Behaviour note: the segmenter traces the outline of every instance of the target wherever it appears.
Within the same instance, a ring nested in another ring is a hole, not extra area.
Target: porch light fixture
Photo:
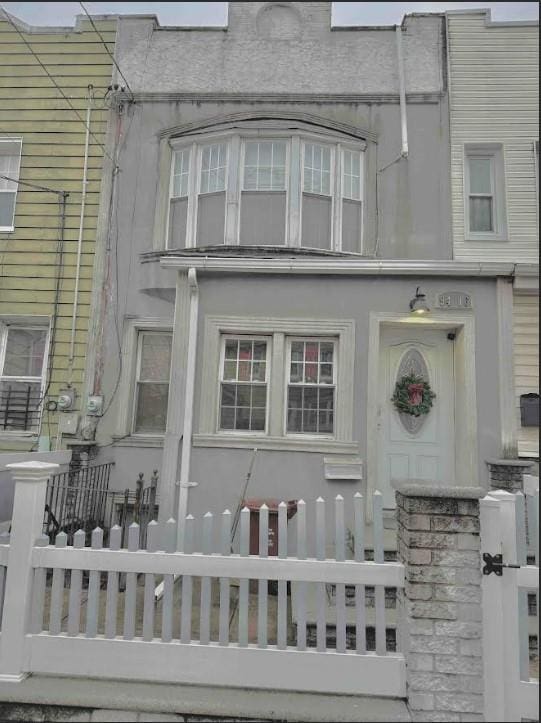
[[[420,315],[428,314],[430,310],[426,302],[426,295],[420,292],[420,287],[417,287],[416,291],[415,296],[409,303],[410,311],[411,314]]]

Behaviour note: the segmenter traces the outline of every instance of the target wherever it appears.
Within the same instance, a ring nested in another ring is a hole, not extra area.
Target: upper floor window
[[[15,206],[19,176],[22,142],[20,138],[0,138],[0,232],[5,231],[12,231],[14,228]]]
[[[28,432],[37,433],[39,429],[43,390],[46,368],[48,329],[39,326],[7,325],[0,322],[0,432]]]
[[[362,231],[364,159],[364,142],[294,131],[277,130],[267,135],[260,130],[247,130],[242,132],[231,131],[207,137],[206,142],[181,139],[173,140],[167,236],[167,248],[178,248],[223,244],[232,245],[299,246],[313,248],[362,252]]]
[[[466,239],[473,240],[501,240],[505,238],[506,224],[503,155],[501,146],[492,144],[466,145],[465,168],[465,223]]]

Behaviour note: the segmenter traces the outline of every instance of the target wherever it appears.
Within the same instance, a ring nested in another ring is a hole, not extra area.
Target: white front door
[[[454,484],[455,443],[454,436],[454,342],[448,338],[449,331],[409,326],[402,329],[398,327],[383,327],[380,346],[379,400],[378,409],[378,478],[375,486],[384,494],[384,507],[395,508],[395,494],[390,481],[396,479],[426,480],[441,485]],[[433,405],[428,414],[418,417],[398,412],[391,401],[397,380],[412,372],[426,379],[435,395]]]

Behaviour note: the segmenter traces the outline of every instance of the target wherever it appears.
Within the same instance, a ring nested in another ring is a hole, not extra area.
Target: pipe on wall
[[[177,517],[178,531],[178,549],[183,550],[184,523],[188,510],[188,502],[189,488],[196,483],[190,482],[192,442],[192,435],[194,408],[194,400],[196,365],[199,300],[199,291],[196,268],[189,268],[188,273],[188,283],[190,295],[189,322],[187,354],[183,434]]]
[[[88,180],[87,177],[88,171],[89,144],[91,115],[92,105],[92,86],[88,87],[88,103],[86,117],[86,130],[84,158],[81,202],[76,267],[71,331],[69,356],[68,363],[68,386],[72,386],[73,376],[76,323],[78,307],[78,300],[80,280],[83,236],[84,230],[85,209]]]
[[[404,67],[402,41],[402,30],[400,25],[396,25],[396,43],[398,64],[399,86],[400,110],[402,147],[401,145],[401,156],[407,158],[409,150],[408,145],[407,117],[406,108],[405,76]]]

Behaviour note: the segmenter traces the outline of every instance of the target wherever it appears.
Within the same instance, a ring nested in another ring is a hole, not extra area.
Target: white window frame
[[[342,247],[343,171],[343,150],[359,152],[361,162],[361,235],[358,253],[363,253],[365,205],[365,160],[366,142],[361,140],[355,141],[343,137],[338,133],[319,133],[307,130],[264,128],[251,127],[226,131],[188,136],[170,141],[171,150],[165,231],[165,248],[169,249],[169,234],[170,208],[174,179],[174,152],[191,146],[190,169],[185,249],[196,247],[197,229],[197,213],[200,184],[202,147],[218,143],[226,143],[225,219],[223,244],[240,245],[240,222],[242,193],[244,189],[244,171],[245,145],[247,140],[268,141],[286,140],[286,189],[285,247],[300,247],[302,236],[302,196],[304,192],[304,143],[329,146],[331,150],[331,195],[332,213],[330,250],[340,251]]]
[[[264,436],[268,434],[269,418],[270,387],[271,379],[272,335],[229,334],[221,334],[221,343],[218,382],[219,388],[217,396],[216,425],[216,433],[230,435]],[[228,339],[252,341],[263,341],[267,343],[266,352],[266,375],[265,382],[255,382],[266,386],[265,430],[225,430],[220,428],[221,398],[221,387],[223,383],[238,384],[250,384],[254,382],[243,382],[224,380],[223,378],[225,355],[225,346]]]
[[[332,440],[336,438],[335,429],[336,431],[337,397],[338,392],[337,375],[338,349],[338,339],[334,336],[319,336],[315,337],[305,336],[288,336],[286,339],[286,356],[284,386],[284,411],[283,426],[284,436],[303,439],[307,438],[328,439]],[[288,392],[289,386],[328,388],[332,388],[334,392],[333,421],[333,434],[323,433],[291,432],[287,430],[288,400]],[[332,385],[301,383],[290,383],[291,357],[291,349],[292,343],[297,341],[300,342],[321,342],[333,344],[333,380]]]
[[[161,333],[170,333],[173,337],[173,323],[171,319],[151,317],[141,317],[139,318],[128,318],[125,322],[122,347],[122,374],[118,394],[118,415],[116,429],[116,434],[112,435],[116,444],[125,445],[132,443],[137,446],[163,446],[164,434],[134,433],[135,403],[135,385],[139,348],[139,333],[144,332],[155,331]],[[168,405],[171,404],[171,374],[170,376]]]
[[[137,344],[136,356],[135,373],[133,383],[133,398],[131,420],[131,435],[136,436],[147,436],[162,437],[165,435],[166,429],[162,432],[137,432],[135,428],[136,426],[136,420],[138,393],[140,384],[145,384],[140,379],[143,339],[144,335],[164,335],[169,334],[172,341],[172,331],[156,329],[145,329],[137,329],[137,335],[136,346]],[[168,386],[168,395],[171,383],[171,358],[170,364]],[[171,346],[171,357],[172,359],[172,344]],[[166,416],[166,424],[167,422],[167,414]],[[159,383],[166,383],[164,382],[156,382]]]
[[[232,317],[208,316],[206,320],[202,360],[200,410],[197,432],[194,436],[194,446],[254,448],[286,450],[350,453],[358,452],[358,444],[353,441],[353,411],[354,401],[351,392],[354,382],[355,324],[353,320]],[[334,432],[332,436],[305,433],[288,434],[285,415],[287,400],[286,372],[287,366],[287,342],[289,338],[315,339],[335,342],[335,409]],[[268,419],[266,433],[245,431],[219,431],[219,393],[221,381],[222,336],[271,338],[267,410]]]
[[[464,149],[464,228],[466,241],[507,241],[507,229],[506,206],[504,150],[502,144],[484,143],[482,144],[465,144]],[[493,219],[494,229],[490,232],[478,232],[470,230],[470,170],[470,159],[477,158],[491,160],[491,182],[493,193]]]
[[[0,319],[0,381],[9,380],[16,382],[21,382],[28,381],[34,383],[40,382],[40,393],[41,399],[38,420],[35,430],[6,430],[0,429],[0,437],[4,436],[13,437],[38,437],[40,433],[43,415],[43,404],[46,385],[50,346],[50,325],[46,323],[25,322],[19,318],[13,319]],[[20,377],[8,376],[3,374],[7,349],[7,345],[8,331],[11,329],[34,330],[39,331],[46,331],[46,337],[45,341],[41,375],[37,376],[28,376]]]
[[[16,207],[18,191],[22,153],[22,144],[23,140],[22,137],[11,137],[7,136],[5,137],[0,137],[0,155],[11,155],[13,154],[2,153],[2,146],[10,144],[18,144],[19,146],[18,162],[16,172],[10,175],[17,180],[14,190],[0,189],[0,193],[5,193],[14,194],[13,215],[11,225],[0,225],[0,233],[7,232],[11,232],[15,230],[15,221]]]

